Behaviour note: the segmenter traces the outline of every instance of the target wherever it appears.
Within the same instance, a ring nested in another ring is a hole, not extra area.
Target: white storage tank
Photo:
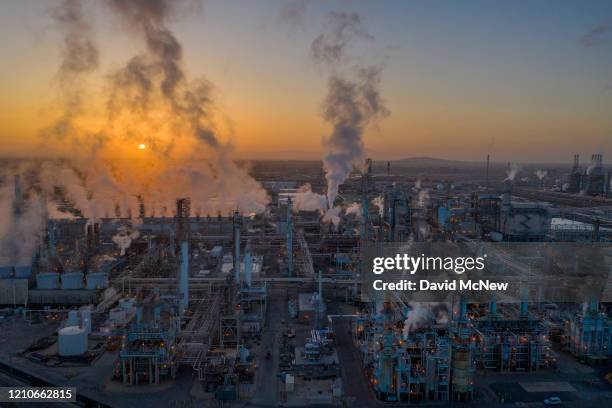
[[[8,278],[12,276],[12,266],[0,266],[0,278]]]
[[[71,272],[65,273],[61,275],[61,289],[83,289],[83,276],[84,278],[83,272],[77,271],[79,272]]]
[[[55,272],[45,272],[41,273],[38,273],[36,276],[37,289],[59,289],[60,287],[59,274]]]
[[[108,287],[108,274],[105,272],[94,272],[92,273],[88,273],[86,277],[86,289],[104,289]]]
[[[29,278],[32,274],[32,266],[30,265],[22,265],[18,266],[15,266],[15,277],[18,278]]]
[[[84,329],[77,326],[68,326],[60,329],[58,333],[59,355],[62,356],[72,356],[84,354],[88,349],[88,338],[87,333]]]

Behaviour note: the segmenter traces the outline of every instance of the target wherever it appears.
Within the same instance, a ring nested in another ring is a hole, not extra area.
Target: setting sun
[[[146,149],[146,145],[141,143],[139,146],[140,151],[141,150],[145,150]]]

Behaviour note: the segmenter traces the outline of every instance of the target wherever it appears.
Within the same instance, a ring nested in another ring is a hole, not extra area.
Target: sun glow
[[[146,149],[146,145],[142,143],[140,143],[138,148],[141,150],[145,150]]]

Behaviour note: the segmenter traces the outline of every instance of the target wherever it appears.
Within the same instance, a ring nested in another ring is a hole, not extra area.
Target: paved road
[[[363,371],[360,359],[356,350],[352,343],[352,338],[350,332],[350,318],[334,318],[333,323],[333,327],[337,340],[337,347],[338,355],[342,369],[343,389],[344,395],[350,398],[354,398],[354,406],[358,406],[369,407],[381,404],[374,396]]]
[[[287,318],[287,304],[285,298],[285,291],[274,289],[269,292],[269,299],[267,307],[266,326],[263,333],[258,361],[258,369],[256,381],[256,390],[253,398],[247,406],[278,406],[278,377],[279,355],[278,338],[282,331],[281,321]],[[270,360],[265,360],[265,352],[271,351],[272,357]]]

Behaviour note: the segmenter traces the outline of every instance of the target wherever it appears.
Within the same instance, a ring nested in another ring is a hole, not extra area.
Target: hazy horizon
[[[168,18],[167,25],[182,44],[182,58],[187,75],[206,79],[211,86],[216,137],[231,148],[236,158],[266,159],[285,154],[287,159],[320,158],[327,152],[322,142],[332,129],[323,117],[323,100],[328,82],[327,68],[312,61],[313,42],[329,28],[331,12],[359,16],[360,30],[353,41],[342,38],[346,56],[340,69],[350,73],[357,66],[372,65],[380,69],[380,98],[389,112],[363,128],[364,154],[386,161],[418,155],[479,162],[488,154],[499,161],[568,163],[576,152],[586,159],[594,152],[612,157],[612,40],[611,27],[612,3],[604,1],[560,2],[456,3],[438,7],[431,2],[364,1],[327,2],[307,1],[207,2],[196,8],[191,2]],[[49,146],[41,147],[40,133],[62,115],[61,69],[65,34],[54,13],[62,1],[25,1],[2,3],[0,38],[5,57],[0,69],[0,153],[4,155],[47,155]],[[109,77],[135,54],[142,53],[147,46],[124,25],[105,2],[84,1],[83,10],[93,42],[100,51],[96,67],[73,81],[83,88],[80,124],[95,130],[103,116]],[[125,141],[127,151],[137,152],[138,140]],[[66,142],[54,144],[57,150],[69,149]]]

